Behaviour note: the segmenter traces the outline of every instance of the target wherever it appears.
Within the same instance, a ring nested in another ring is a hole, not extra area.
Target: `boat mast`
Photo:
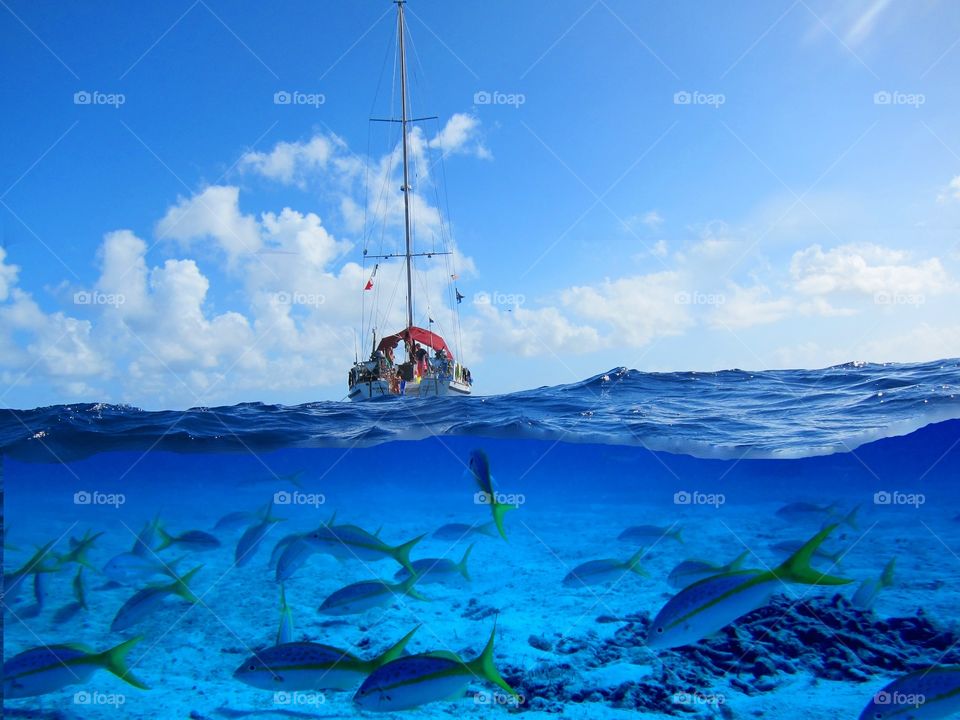
[[[407,288],[407,329],[411,328],[413,324],[412,273],[412,252],[411,231],[409,169],[408,165],[407,112],[406,66],[404,36],[404,5],[406,0],[395,0],[398,8],[398,21],[400,64],[401,84],[401,116],[402,138],[403,172],[403,185],[405,225],[405,249]]]

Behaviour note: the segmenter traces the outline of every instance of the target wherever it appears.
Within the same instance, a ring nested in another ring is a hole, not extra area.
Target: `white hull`
[[[390,392],[390,383],[385,380],[375,380],[356,384],[349,391],[348,397],[351,401],[355,401],[388,396],[417,398],[455,396],[469,396],[472,391],[471,386],[455,380],[440,380],[436,378],[424,378],[419,383],[415,382],[407,383],[402,395]]]

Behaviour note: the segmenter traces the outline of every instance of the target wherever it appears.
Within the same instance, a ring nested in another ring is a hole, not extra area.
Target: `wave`
[[[320,402],[291,406],[252,403],[174,411],[145,411],[129,405],[93,404],[60,405],[29,410],[0,410],[0,452],[19,459],[43,462],[66,462],[101,452],[120,450],[190,452],[264,451],[284,448],[367,446],[397,440],[416,440],[431,436],[470,436],[493,438],[533,438],[567,442],[641,446],[653,450],[710,458],[791,458],[846,452],[880,439],[907,434],[929,424],[960,418],[960,359],[906,364],[849,363],[818,370],[742,371],[648,373],[620,367],[574,383],[493,396],[415,400],[391,398],[362,403]]]

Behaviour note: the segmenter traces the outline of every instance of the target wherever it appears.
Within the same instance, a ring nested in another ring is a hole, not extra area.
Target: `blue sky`
[[[960,221],[960,6],[951,2],[773,0],[742,3],[579,1],[455,3],[410,0],[408,22],[414,53],[413,113],[440,116],[418,129],[417,146],[429,171],[418,177],[420,240],[435,232],[437,197],[455,241],[463,341],[460,350],[483,394],[572,381],[621,365],[652,370],[823,366],[849,360],[908,361],[960,355],[960,324],[956,319]],[[258,400],[289,403],[343,397],[368,269],[359,266],[368,178],[399,188],[385,160],[394,148],[384,126],[370,128],[367,117],[388,114],[394,9],[388,0],[260,3],[215,1],[70,5],[3,0],[0,7],[3,113],[0,176],[0,404],[15,407],[101,399],[153,408]],[[418,297],[418,312],[453,326],[437,292]],[[398,193],[393,192],[386,237],[395,242]],[[441,263],[421,276],[431,288],[447,276]],[[382,333],[401,320],[395,303],[380,321]],[[300,93],[301,104],[276,104],[277,92]],[[317,300],[277,306],[283,294]],[[392,283],[391,269],[383,268],[378,291]]]

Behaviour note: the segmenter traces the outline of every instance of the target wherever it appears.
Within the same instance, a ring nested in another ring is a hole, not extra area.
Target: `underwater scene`
[[[578,383],[503,396],[308,404],[291,408],[258,404],[152,413],[125,406],[89,405],[0,411],[3,494],[3,714],[13,718],[280,718],[496,716],[595,718],[950,718],[960,710],[960,362],[952,360],[914,365],[851,364],[817,371],[646,374],[621,368]]]

